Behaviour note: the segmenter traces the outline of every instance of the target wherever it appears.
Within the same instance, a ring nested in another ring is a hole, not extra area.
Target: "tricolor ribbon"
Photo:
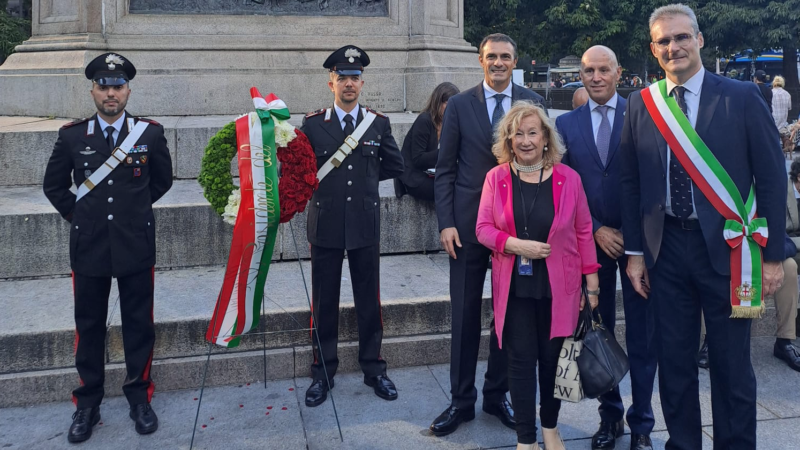
[[[723,231],[723,237],[731,248],[731,292],[732,318],[759,318],[764,310],[762,283],[762,248],[766,246],[768,235],[767,220],[756,216],[757,207],[754,188],[751,184],[747,201],[743,202],[742,197],[732,179],[697,133],[674,99],[667,94],[665,79],[642,91],[642,98],[653,121],[671,149],[693,181],[718,212],[726,219]]]
[[[235,122],[238,153],[241,200],[234,228],[232,241],[224,280],[206,336],[208,341],[227,347],[239,346],[241,335],[253,330],[258,326],[265,284],[276,240],[280,215],[277,149],[275,142],[275,120],[289,120],[290,115],[286,104],[273,94],[263,98],[254,86],[250,91],[256,111],[240,117]]]

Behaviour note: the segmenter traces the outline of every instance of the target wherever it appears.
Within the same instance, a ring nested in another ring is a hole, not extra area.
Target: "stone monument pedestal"
[[[0,115],[83,117],[94,113],[83,69],[88,62],[103,52],[119,52],[135,63],[138,70],[128,110],[142,116],[239,114],[252,108],[247,89],[251,86],[279,95],[295,113],[309,111],[332,104],[332,95],[326,85],[328,73],[321,65],[330,52],[349,43],[368,51],[372,62],[364,73],[365,84],[360,103],[387,112],[420,111],[436,84],[448,80],[463,88],[474,85],[482,77],[476,49],[463,39],[463,0],[211,0],[204,2],[173,0],[33,0],[33,37],[18,47],[0,69]],[[219,11],[234,5],[234,11]]]

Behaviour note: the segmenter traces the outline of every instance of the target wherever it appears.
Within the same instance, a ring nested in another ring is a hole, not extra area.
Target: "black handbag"
[[[586,331],[583,337],[583,348],[577,360],[581,383],[586,398],[596,398],[614,389],[626,375],[629,369],[629,362],[626,354],[615,338],[605,327],[602,323],[602,318],[598,315],[599,321],[595,321],[591,312],[591,308],[588,303],[588,297],[585,284],[582,289],[586,304],[579,318],[579,328],[582,321]]]

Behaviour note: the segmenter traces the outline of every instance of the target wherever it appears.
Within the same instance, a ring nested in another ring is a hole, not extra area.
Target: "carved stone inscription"
[[[130,13],[139,14],[196,14],[219,15],[294,15],[375,17],[388,16],[388,0],[130,0],[129,9]]]

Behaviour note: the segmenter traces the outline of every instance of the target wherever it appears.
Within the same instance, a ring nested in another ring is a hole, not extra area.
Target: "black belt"
[[[699,220],[695,219],[689,219],[683,220],[673,216],[667,214],[665,217],[665,224],[672,226],[677,227],[683,230],[694,231],[701,230],[700,224]]]

